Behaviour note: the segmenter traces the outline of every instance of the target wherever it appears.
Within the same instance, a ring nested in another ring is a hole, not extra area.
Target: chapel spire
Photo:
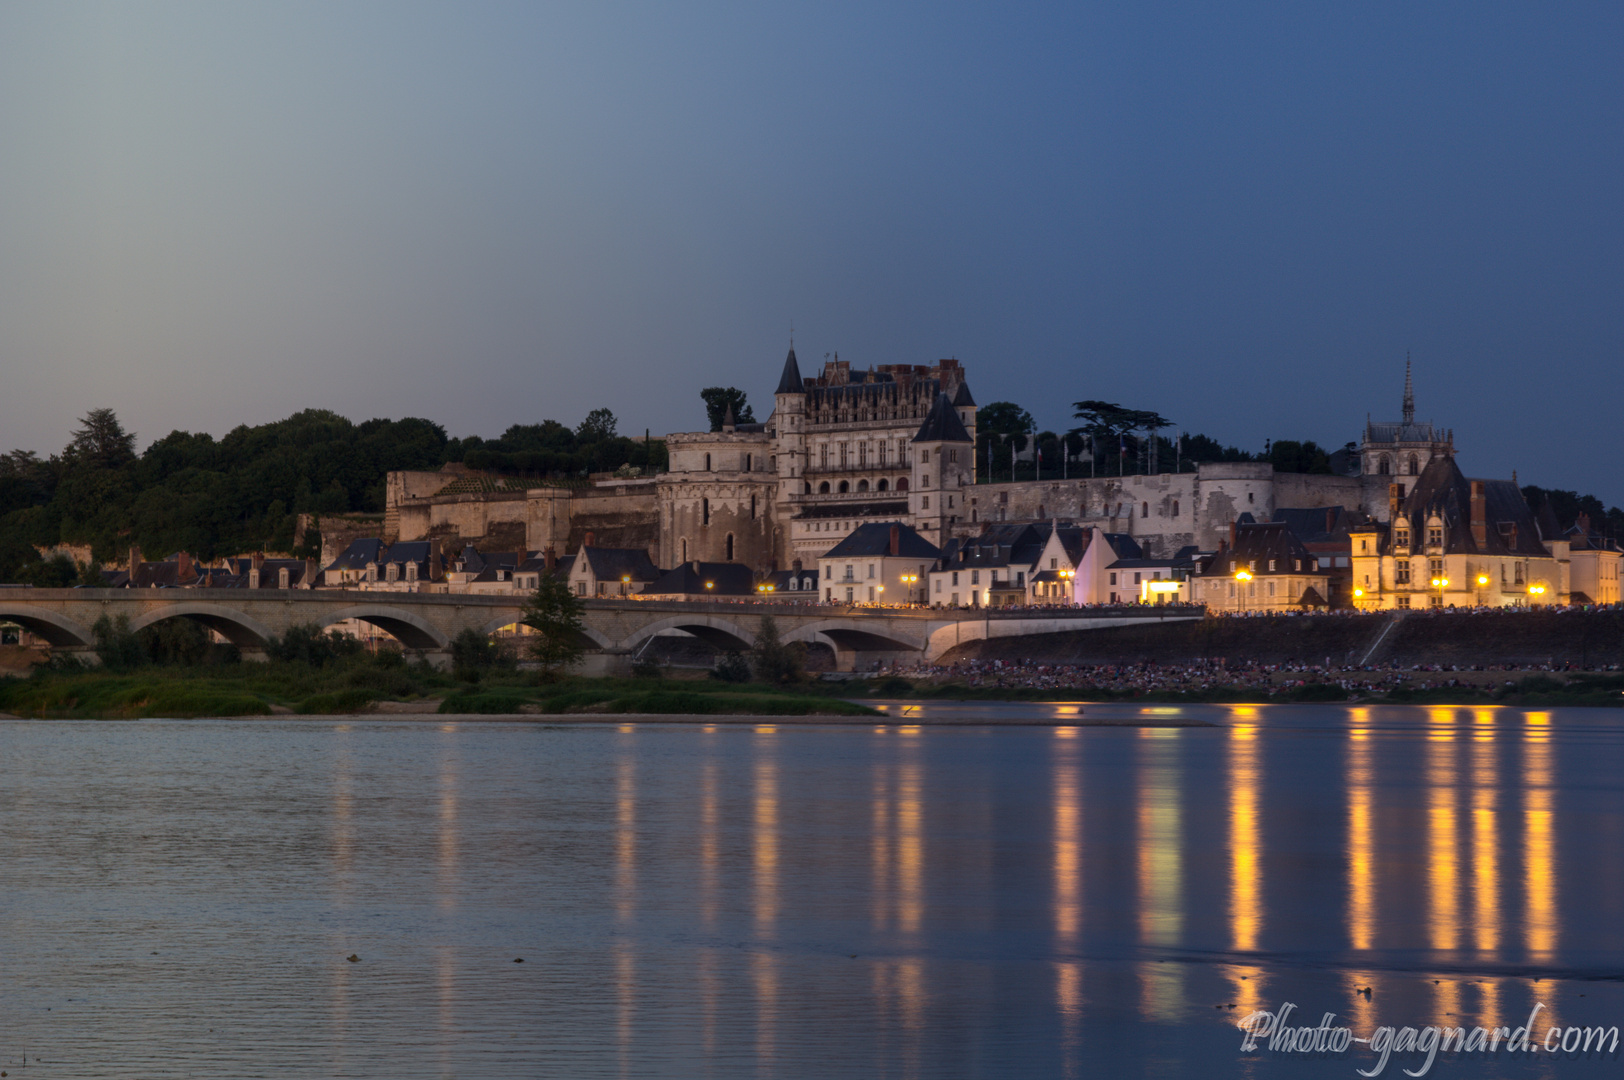
[[[1406,370],[1402,418],[1405,425],[1413,425],[1415,412],[1410,357],[1407,351],[1406,362]]]

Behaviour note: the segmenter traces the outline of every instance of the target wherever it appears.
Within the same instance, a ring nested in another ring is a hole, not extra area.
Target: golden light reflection
[[[1353,724],[1348,751],[1348,774],[1349,792],[1348,811],[1349,891],[1348,932],[1351,947],[1358,952],[1371,949],[1375,923],[1376,894],[1372,808],[1373,791],[1372,746],[1368,733],[1369,709],[1353,709]]]
[[[755,926],[758,939],[769,939],[776,935],[780,904],[780,807],[777,727],[769,725],[756,727],[753,805],[753,859],[755,902]],[[751,960],[756,1009],[756,1048],[758,1068],[768,1072],[776,1054],[776,1038],[780,990],[777,954],[765,948],[764,941],[757,946]]]
[[[1236,1007],[1231,1015],[1237,1019],[1266,1006],[1264,992],[1267,980],[1263,967],[1248,965],[1223,965],[1221,970],[1231,983],[1232,1000]]]
[[[908,934],[917,933],[921,926],[923,909],[924,837],[921,764],[919,760],[920,746],[916,741],[904,744],[899,778],[897,815],[898,901],[899,929]],[[909,729],[903,728],[903,734],[909,734]]]
[[[1459,946],[1459,873],[1457,784],[1459,779],[1453,710],[1447,708],[1429,709],[1427,783],[1428,891],[1429,895],[1428,936],[1430,949],[1443,952],[1453,951]]]
[[[1480,954],[1494,954],[1500,946],[1497,794],[1499,781],[1493,732],[1493,710],[1479,709],[1474,712],[1474,741],[1471,749],[1472,771],[1472,804],[1473,944]]]
[[[1080,886],[1080,821],[1081,815],[1076,748],[1068,744],[1058,748],[1054,755],[1054,847],[1053,866],[1055,901],[1054,913],[1056,938],[1063,950],[1074,946],[1079,932],[1081,915]],[[1056,729],[1056,737],[1065,740],[1072,737],[1064,732],[1074,729]]]
[[[437,882],[437,906],[444,911],[455,910],[457,903],[457,890],[460,877],[459,866],[459,828],[458,824],[459,776],[455,725],[445,725],[440,728],[443,737],[440,750],[438,809]]]
[[[1373,999],[1382,989],[1378,976],[1371,971],[1349,971],[1343,975],[1343,984],[1346,998],[1350,1002],[1348,1014],[1349,1026],[1356,1037],[1368,1038],[1377,1025],[1376,1015]],[[1360,992],[1367,987],[1371,988],[1372,995],[1369,1000]]]
[[[1080,965],[1074,962],[1063,962],[1056,965],[1056,1005],[1061,1024],[1062,1075],[1069,1078],[1081,1075],[1077,1053],[1081,1026],[1081,976]]]
[[[1139,932],[1141,943],[1154,948],[1177,947],[1183,941],[1183,881],[1180,735],[1183,729],[1173,728],[1139,728],[1138,853]],[[1183,1010],[1183,965],[1151,961],[1138,966],[1144,1012],[1168,1022],[1176,1022]]]
[[[700,902],[701,916],[708,928],[714,925],[718,916],[721,895],[720,878],[720,819],[718,763],[713,755],[714,745],[707,745],[712,755],[707,757],[701,770],[700,799]]]
[[[617,919],[623,923],[631,920],[635,910],[636,866],[636,788],[635,763],[631,755],[631,745],[627,742],[622,746],[616,767],[616,828],[614,890]]]
[[[1251,951],[1257,948],[1258,933],[1262,922],[1258,857],[1260,846],[1258,804],[1261,775],[1257,724],[1237,723],[1230,727],[1228,743],[1229,759],[1230,888],[1231,946],[1236,951]]]
[[[1557,944],[1554,811],[1552,789],[1552,773],[1549,712],[1529,712],[1525,717],[1524,740],[1524,867],[1525,915],[1527,948],[1534,958],[1546,959],[1555,951]]]

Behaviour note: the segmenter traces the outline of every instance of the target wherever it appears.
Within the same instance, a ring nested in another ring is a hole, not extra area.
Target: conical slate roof
[[[798,393],[803,393],[805,388],[799,371],[796,356],[791,345],[775,394]]]
[[[968,388],[967,382],[961,382],[952,403],[955,408],[964,407],[975,407],[976,404]]]
[[[918,442],[961,442],[968,443],[972,441],[946,393],[939,393],[929,413],[913,441]]]

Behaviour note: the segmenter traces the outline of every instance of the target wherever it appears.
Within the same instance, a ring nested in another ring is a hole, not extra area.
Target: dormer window
[[[393,583],[399,579],[399,568],[398,564],[391,563],[387,564],[386,575],[386,582]]]
[[[1268,560],[1268,572],[1272,573],[1276,571],[1276,560],[1272,558]]]
[[[1408,528],[1400,528],[1395,531],[1395,545],[1402,548],[1406,548],[1409,546],[1410,536]]]
[[[416,562],[406,563],[406,580],[409,582],[415,582],[418,578],[418,568]]]
[[[1443,543],[1443,530],[1441,526],[1429,526],[1427,532],[1427,544],[1432,547],[1441,546]]]
[[[283,589],[289,588],[290,584],[290,575],[288,567],[283,567],[278,569],[278,588]]]

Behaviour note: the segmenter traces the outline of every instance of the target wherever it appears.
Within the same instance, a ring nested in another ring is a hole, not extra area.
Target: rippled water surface
[[[1237,1017],[1291,1000],[1303,1025],[1330,1011],[1362,1037],[1379,1025],[1519,1026],[1540,1002],[1539,1026],[1624,1024],[1624,716],[1604,710],[1088,707],[1088,718],[1210,723],[1212,727],[907,726],[912,719],[1074,721],[1066,706],[894,705],[887,726],[433,724],[418,722],[5,722],[0,727],[0,1062],[13,1077],[253,1076],[476,1077],[1355,1076],[1375,1060],[1363,1047],[1322,1056],[1241,1049]],[[1428,1076],[1617,1076],[1619,1054],[1441,1055]]]

